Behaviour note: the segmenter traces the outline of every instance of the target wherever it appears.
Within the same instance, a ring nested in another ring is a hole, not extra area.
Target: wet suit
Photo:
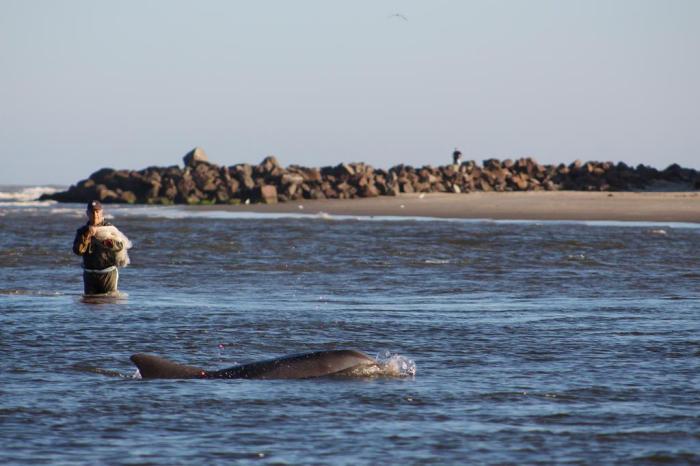
[[[83,277],[85,294],[102,294],[116,291],[119,277],[117,266],[116,255],[124,246],[123,242],[111,239],[100,241],[93,237],[88,237],[90,224],[87,224],[77,230],[73,245],[73,253],[83,256]],[[112,226],[107,222],[103,222],[95,227]]]

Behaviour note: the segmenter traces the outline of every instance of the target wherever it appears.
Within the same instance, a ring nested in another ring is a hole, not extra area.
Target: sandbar
[[[273,213],[290,213],[316,215],[323,213],[334,215],[359,216],[394,216],[475,219],[516,220],[583,220],[673,222],[700,223],[700,192],[695,191],[677,192],[625,192],[533,191],[529,192],[482,192],[454,194],[450,193],[416,193],[358,199],[301,200],[268,205],[263,204],[198,206],[191,209],[223,210],[238,212]]]

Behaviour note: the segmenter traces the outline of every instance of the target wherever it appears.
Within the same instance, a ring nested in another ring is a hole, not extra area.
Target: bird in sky
[[[401,19],[405,21],[408,21],[408,18],[404,15],[400,13],[396,13],[391,15],[387,18],[396,18]]]

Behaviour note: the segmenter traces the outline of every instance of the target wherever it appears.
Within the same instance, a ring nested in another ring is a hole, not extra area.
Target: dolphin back
[[[185,365],[173,362],[157,356],[139,353],[131,356],[132,362],[137,366],[142,378],[180,379],[197,378],[203,377],[205,373],[203,369],[193,366]]]
[[[377,361],[358,350],[329,350],[297,354],[233,367],[217,371],[210,371],[206,373],[206,378],[238,378],[261,379],[299,379],[328,376],[362,366],[376,365]]]

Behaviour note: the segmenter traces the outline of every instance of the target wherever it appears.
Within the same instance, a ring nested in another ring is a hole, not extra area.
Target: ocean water
[[[170,207],[106,207],[110,220],[133,241],[130,266],[120,271],[121,298],[98,300],[83,298],[79,258],[70,252],[74,232],[85,220],[82,205],[33,202],[36,192],[0,187],[0,462],[4,464],[424,464],[700,464],[700,227],[690,224],[551,222],[508,222],[286,215],[263,216]],[[415,375],[345,379],[277,380],[139,380],[128,356],[142,351],[213,369],[296,352],[336,348],[353,348],[415,366]]]

